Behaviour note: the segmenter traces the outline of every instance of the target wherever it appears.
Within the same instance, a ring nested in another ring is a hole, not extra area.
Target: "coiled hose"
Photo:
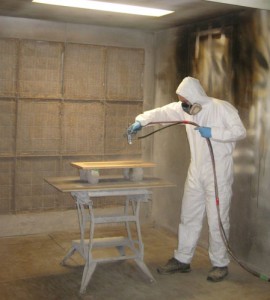
[[[229,244],[228,238],[227,237],[221,220],[219,202],[219,196],[217,180],[216,171],[215,159],[212,144],[209,138],[206,138],[206,142],[207,142],[211,158],[214,179],[215,193],[215,199],[218,217],[219,227],[222,239],[229,254],[241,267],[253,275],[265,281],[270,282],[270,278],[269,277],[254,270],[249,267],[240,261],[239,260],[234,254]],[[145,135],[137,137],[139,138],[137,139],[142,139],[147,137],[167,128],[177,125],[191,125],[196,127],[200,127],[199,125],[194,122],[183,120],[185,121],[167,122],[154,122],[147,124],[149,125],[160,124],[170,123],[170,124],[158,129],[151,132]]]

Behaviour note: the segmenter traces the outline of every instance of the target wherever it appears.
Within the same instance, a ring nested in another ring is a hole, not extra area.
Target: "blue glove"
[[[209,127],[196,127],[195,130],[199,130],[200,133],[202,137],[207,138],[211,138],[212,136],[211,132],[211,128]]]
[[[127,130],[129,134],[136,134],[137,132],[137,131],[141,130],[142,127],[140,122],[139,121],[135,121],[135,123],[134,123],[130,126],[129,126],[128,130]]]

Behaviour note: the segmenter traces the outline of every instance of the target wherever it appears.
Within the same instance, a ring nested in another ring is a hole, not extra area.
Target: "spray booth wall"
[[[123,135],[128,125],[142,109],[145,94],[144,85],[149,79],[149,73],[144,75],[145,59],[151,51],[151,35],[129,30],[115,30],[97,27],[73,25],[1,17],[0,51],[0,213],[5,214],[24,211],[39,211],[51,209],[60,209],[74,207],[74,200],[68,195],[61,194],[44,182],[44,177],[78,175],[78,171],[69,165],[73,161],[104,160],[141,157],[141,143],[129,145]],[[119,41],[119,36],[129,36],[125,43]],[[93,44],[99,37],[101,45]],[[151,70],[151,62],[147,61],[147,67]]]
[[[270,217],[270,200],[269,196],[270,192],[269,180],[270,166],[269,156],[270,146],[269,137],[270,131],[270,120],[269,116],[270,100],[270,12],[257,10],[251,15],[245,16],[239,34],[239,50],[237,57],[237,62],[236,71],[238,75],[236,79],[236,83],[238,87],[238,92],[235,98],[235,103],[241,110],[247,130],[247,137],[235,151],[235,171],[234,194],[231,213],[232,222],[231,237],[231,242],[234,248],[242,259],[269,276],[270,272]]]
[[[157,33],[157,42],[159,46],[157,58],[164,58],[157,61],[156,107],[163,105],[176,100],[175,93],[176,88],[183,77],[189,75],[199,78],[208,95],[230,101],[238,110],[241,118],[247,129],[247,138],[237,143],[234,153],[235,160],[233,194],[231,212],[231,229],[230,240],[232,248],[237,256],[242,260],[266,274],[270,275],[270,230],[269,171],[269,132],[270,76],[269,72],[270,56],[270,13],[266,11],[253,10],[252,12],[224,18],[219,18],[207,23],[192,24],[186,31],[181,28]],[[177,233],[181,207],[181,199],[190,157],[189,149],[184,128],[180,127],[169,129],[155,136],[154,145],[154,159],[161,162],[157,174],[162,175],[174,182],[178,186],[174,190],[158,193],[153,204],[153,218],[156,223]],[[205,223],[199,244],[208,247],[208,229]]]

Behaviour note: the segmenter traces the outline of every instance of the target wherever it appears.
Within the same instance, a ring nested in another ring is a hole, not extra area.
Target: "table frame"
[[[98,183],[90,183],[78,177],[54,177],[45,179],[48,183],[61,192],[69,192],[76,202],[80,231],[80,240],[72,240],[72,245],[63,259],[61,264],[65,265],[67,260],[77,251],[84,258],[85,263],[80,290],[80,294],[84,294],[95,269],[98,263],[115,261],[133,259],[146,277],[152,282],[156,282],[150,271],[144,262],[144,245],[142,239],[141,229],[139,216],[141,202],[147,202],[151,197],[153,188],[170,187],[174,185],[159,178],[149,177],[144,176],[135,180],[129,176],[126,176],[125,170],[134,170],[140,168],[147,168],[155,166],[155,164],[142,161],[112,161],[110,162],[87,162],[71,163],[72,166],[82,170],[91,170],[96,168],[103,169],[119,168],[124,170],[124,176],[115,176],[111,177],[101,176]],[[125,200],[124,213],[112,216],[108,215],[96,216],[93,204],[99,197],[126,196]],[[121,223],[125,224],[126,236],[116,237],[98,238],[94,238],[95,228],[97,224]],[[96,248],[105,248],[107,247],[115,247],[119,256],[100,258],[94,258],[91,251]],[[135,224],[136,230],[136,239],[133,238],[130,225],[131,223]],[[86,231],[89,230],[89,235],[87,240]],[[128,255],[126,249],[130,249]]]
[[[151,282],[155,282],[155,280],[148,268],[144,262],[144,246],[142,238],[139,215],[141,202],[147,202],[151,196],[152,192],[146,189],[137,189],[133,190],[96,191],[80,192],[73,192],[71,193],[76,202],[80,229],[80,240],[73,240],[71,247],[63,259],[61,264],[65,265],[67,260],[77,251],[82,256],[85,261],[85,263],[80,290],[80,294],[84,294],[95,269],[97,264],[106,262],[133,259],[142,271]],[[124,214],[111,216],[95,216],[93,205],[94,198],[103,197],[106,196],[126,196],[124,211]],[[95,225],[100,224],[106,224],[109,223],[124,223],[126,230],[126,237],[98,238],[94,238]],[[119,256],[113,257],[99,258],[97,259],[93,258],[92,251],[95,248],[105,248],[108,247],[116,247],[119,253]],[[131,222],[135,223],[137,234],[137,240],[133,239],[130,227]],[[127,247],[132,251],[132,255],[126,255],[125,248]],[[89,239],[86,239],[86,230],[90,229],[89,234]],[[90,228],[86,225],[89,223]]]

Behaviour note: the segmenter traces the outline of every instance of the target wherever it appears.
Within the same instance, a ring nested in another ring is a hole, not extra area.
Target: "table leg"
[[[151,282],[155,282],[155,280],[150,271],[144,262],[144,245],[142,239],[141,229],[139,216],[140,210],[140,205],[141,201],[146,201],[146,196],[144,195],[141,195],[137,196],[131,196],[127,198],[131,201],[133,213],[135,216],[136,222],[135,220],[136,226],[136,230],[137,232],[139,249],[138,253],[138,257],[134,259],[136,263],[143,272],[150,280]]]
[[[92,261],[91,262],[88,260],[85,265],[84,268],[83,275],[81,283],[80,292],[82,294],[84,294],[92,276],[95,270],[97,263]]]
[[[155,278],[152,275],[150,271],[142,259],[138,258],[136,258],[134,259],[139,268],[143,271],[143,272],[150,280],[150,282],[156,282]]]
[[[67,259],[68,259],[75,253],[76,249],[76,248],[72,246],[61,262],[60,264],[63,265],[65,265]]]

